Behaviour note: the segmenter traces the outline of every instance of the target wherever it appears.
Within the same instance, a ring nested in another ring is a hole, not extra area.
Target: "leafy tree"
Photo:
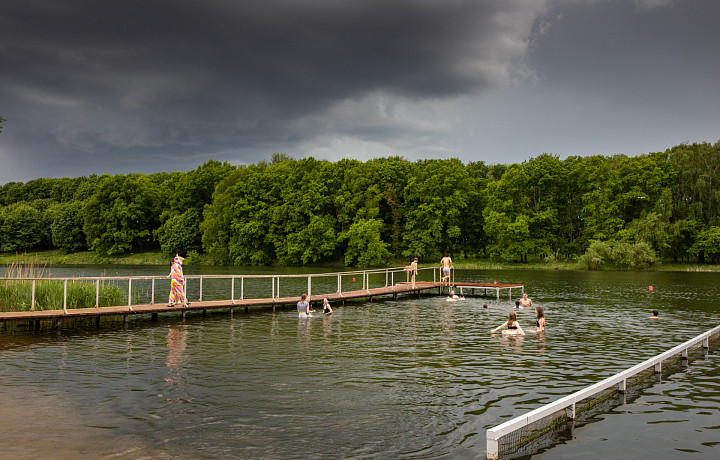
[[[388,244],[381,240],[381,230],[383,223],[377,219],[360,219],[353,223],[347,231],[340,236],[340,239],[348,241],[347,248],[344,259],[345,265],[351,266],[356,264],[361,267],[376,266],[386,263],[391,255],[387,248]]]
[[[2,209],[0,213],[0,249],[4,252],[12,252],[23,251],[40,247],[43,241],[44,230],[43,227],[43,213],[35,208],[23,202],[13,204]]]
[[[89,248],[101,254],[114,255],[122,254],[152,244],[152,231],[158,227],[160,200],[157,186],[146,176],[138,174],[106,176],[101,180],[92,196],[87,200],[83,208],[84,228]]]
[[[174,216],[164,221],[161,225],[155,232],[156,238],[160,245],[162,252],[170,256],[175,254],[179,254],[184,257],[191,251],[197,252],[201,247],[201,242],[200,225],[202,216],[196,208],[190,208],[186,212]]]
[[[702,263],[707,255],[712,263],[716,264],[720,262],[720,227],[716,226],[712,226],[707,229],[699,233],[696,241],[690,249],[690,253],[698,257]]]
[[[86,237],[83,231],[83,204],[77,201],[66,203],[62,203],[57,206],[51,226],[52,240],[53,245],[69,253],[75,252],[86,249]]]

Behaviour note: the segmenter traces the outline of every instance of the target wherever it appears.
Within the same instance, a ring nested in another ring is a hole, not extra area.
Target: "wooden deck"
[[[129,315],[153,315],[178,312],[184,317],[188,311],[220,310],[227,309],[231,311],[238,308],[242,308],[246,311],[250,308],[263,308],[290,305],[295,306],[299,300],[299,296],[289,297],[266,298],[235,300],[205,301],[192,302],[186,307],[182,306],[170,307],[166,304],[142,304],[119,306],[35,311],[15,312],[0,312],[0,322],[31,322],[38,328],[40,321],[56,321],[57,327],[61,326],[63,318],[99,318],[105,316],[123,316],[127,322]],[[400,283],[390,286],[327,294],[313,295],[308,298],[312,302],[322,302],[324,297],[333,302],[344,302],[345,300],[367,298],[371,301],[375,296],[392,296],[396,299],[398,294],[415,294],[420,295],[421,292],[437,289],[440,295],[441,287],[440,282],[416,282],[415,289],[408,283]]]
[[[459,283],[454,285],[454,289],[462,295],[466,289],[471,291],[471,294],[475,294],[475,290],[484,290],[484,295],[487,296],[487,290],[495,291],[497,300],[499,300],[501,290],[508,289],[508,298],[512,301],[512,289],[520,289],[522,294],[524,291],[524,285],[512,284],[478,283]]]

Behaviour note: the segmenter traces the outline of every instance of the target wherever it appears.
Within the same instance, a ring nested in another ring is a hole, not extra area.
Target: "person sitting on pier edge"
[[[310,311],[310,307],[308,302],[307,299],[307,294],[303,293],[301,296],[301,300],[297,303],[297,308],[299,317],[302,318],[307,318]]]
[[[495,332],[500,329],[507,326],[508,331],[513,331],[507,333],[513,333],[521,335],[525,335],[525,333],[521,327],[517,319],[515,312],[510,312],[509,315],[508,320],[504,323],[496,328],[491,330],[490,333]]]
[[[530,307],[533,305],[532,300],[533,299],[529,298],[527,293],[524,293],[522,298],[520,301],[521,306],[524,307]]]
[[[324,298],[323,301],[323,313],[327,315],[334,313],[327,298]]]
[[[536,312],[536,332],[540,332],[544,331],[545,323],[544,309],[540,306],[536,306],[535,308]]]
[[[451,290],[449,296],[446,300],[448,301],[452,301],[465,300],[465,298],[461,296],[456,295],[454,290]]]

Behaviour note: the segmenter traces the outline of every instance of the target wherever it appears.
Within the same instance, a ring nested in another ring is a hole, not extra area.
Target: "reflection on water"
[[[487,333],[506,320],[512,301],[469,297],[463,302],[447,303],[443,297],[406,297],[401,300],[333,305],[334,313],[299,320],[294,308],[235,314],[189,315],[184,323],[179,315],[94,330],[66,330],[61,334],[0,336],[0,398],[17,404],[17,410],[4,411],[4,426],[23,443],[35,445],[34,451],[16,452],[15,458],[36,458],[56,453],[49,441],[57,438],[51,428],[61,425],[71,432],[65,456],[93,457],[115,455],[121,458],[288,458],[361,457],[484,458],[485,429],[647,359],[720,323],[718,275],[493,271],[492,277],[500,282],[524,282],[536,303],[544,306],[548,322],[547,332],[521,337]],[[696,451],[706,456],[717,456],[720,424],[720,360],[715,349],[647,389],[640,398],[600,416],[601,420],[577,429],[570,440],[536,456],[552,458],[579,456],[604,459],[610,445],[650,453],[657,458],[674,458],[678,452]],[[517,316],[524,329],[534,330],[535,312],[522,309]],[[484,272],[464,272],[467,281],[486,281]],[[651,308],[659,309],[663,321],[648,319]],[[656,289],[651,296],[646,291],[651,283]]]

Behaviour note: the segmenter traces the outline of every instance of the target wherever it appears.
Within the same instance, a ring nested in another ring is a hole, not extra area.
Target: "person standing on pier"
[[[413,290],[415,288],[415,284],[416,276],[418,273],[418,268],[417,266],[418,262],[418,258],[416,257],[410,266],[411,268],[411,278],[412,286]]]
[[[442,258],[440,263],[442,272],[441,284],[449,286],[450,284],[450,278],[451,268],[454,268],[451,257],[446,255]]]
[[[171,267],[171,271],[168,277],[171,278],[171,290],[169,296],[169,308],[179,303],[186,307],[188,306],[184,293],[184,277],[182,267],[183,258],[176,254]]]

